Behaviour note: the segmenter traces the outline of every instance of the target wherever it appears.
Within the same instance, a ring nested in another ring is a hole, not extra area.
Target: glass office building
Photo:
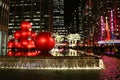
[[[9,16],[9,0],[0,0],[0,56],[5,56],[7,52],[7,45],[6,47],[7,43],[7,40],[8,30]]]
[[[68,32],[67,28],[64,26],[64,0],[53,0],[53,24],[55,34],[56,32],[60,34],[61,35],[66,35]]]

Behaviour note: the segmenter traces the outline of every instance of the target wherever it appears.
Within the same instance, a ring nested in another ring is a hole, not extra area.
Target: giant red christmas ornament
[[[51,50],[54,46],[55,45],[55,41],[54,38],[52,38],[50,33],[48,32],[41,32],[36,36],[35,40],[35,44],[36,48],[40,50],[42,52],[47,52]]]
[[[16,41],[14,43],[14,47],[17,48],[22,48],[21,43],[22,42]]]
[[[20,30],[16,30],[18,31],[15,31],[14,36],[15,39],[19,39],[21,37],[21,33]]]
[[[15,31],[14,35],[14,39],[10,40],[8,43],[8,47],[10,51],[8,51],[8,56],[39,56],[37,55],[42,56],[42,55],[47,56],[51,54],[47,54],[54,46],[55,45],[55,41],[53,37],[50,36],[52,35],[48,32],[42,32],[37,35],[38,34],[32,31],[31,30],[32,26],[30,22],[26,21],[24,21],[20,24],[20,28],[22,29]],[[42,51],[43,53],[43,54],[41,53]],[[46,54],[44,54],[45,52]]]
[[[10,49],[7,54],[9,55],[7,56],[13,56],[13,53]]]
[[[28,30],[21,30],[21,38],[25,38],[24,39],[29,37],[31,34],[32,33]]]
[[[27,48],[28,44],[28,40],[26,39],[22,39],[21,42],[22,48]]]
[[[33,40],[29,40],[28,43],[27,47],[28,49],[33,48],[35,48],[35,44]]]
[[[14,47],[14,43],[15,41],[16,40],[12,39],[8,42],[7,46],[8,44],[8,48],[13,48]]]
[[[19,51],[13,53],[15,54],[13,55],[17,56],[21,56],[23,54]]]
[[[35,39],[36,35],[37,37],[37,33],[35,33],[35,32],[31,31],[31,37],[34,41]]]
[[[28,21],[25,21],[21,22],[20,26],[22,30],[27,30],[31,28],[32,28],[32,26],[30,22]]]

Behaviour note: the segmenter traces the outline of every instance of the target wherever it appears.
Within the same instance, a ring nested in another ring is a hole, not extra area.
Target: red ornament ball
[[[28,43],[27,48],[31,49],[29,48],[35,48],[35,45],[34,40],[28,40]]]
[[[30,30],[28,29],[32,28],[32,26],[30,22],[28,21],[25,21],[21,22],[20,26],[22,30]]]
[[[22,52],[18,51],[16,52],[14,52],[14,56],[21,56],[22,54]]]
[[[21,42],[22,48],[27,48],[28,44],[28,40],[26,39],[22,39]]]
[[[14,47],[17,48],[22,48],[21,43],[20,41],[15,41],[14,43]]]
[[[37,33],[33,31],[31,31],[31,37],[34,41],[35,39],[35,38],[37,35]]]
[[[15,31],[14,36],[15,39],[20,39],[21,35],[21,34],[20,30],[16,30],[18,31]]]
[[[12,39],[8,42],[7,46],[8,44],[8,48],[13,48],[14,47],[14,43],[15,41],[16,40]]]
[[[25,38],[24,39],[29,37],[30,35],[31,37],[31,31],[27,30],[21,30],[21,38]]]
[[[50,33],[48,32],[41,32],[36,36],[35,40],[35,44],[36,48],[42,52],[47,52],[51,50],[54,46],[55,45],[55,41],[54,38],[52,38]]]
[[[10,49],[7,54],[9,56],[13,56],[13,53]]]

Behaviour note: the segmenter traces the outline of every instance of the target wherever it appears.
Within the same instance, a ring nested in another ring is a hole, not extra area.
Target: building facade
[[[86,44],[91,46],[92,45],[93,45],[92,41],[93,43],[93,34],[92,36],[93,32],[93,22],[94,18],[93,11],[93,0],[84,0],[83,5],[84,5],[83,8],[83,12],[82,10],[83,16],[83,41],[85,45],[86,45]]]
[[[72,13],[72,16],[71,21],[68,28],[70,34],[71,33],[75,33],[79,34],[79,35],[81,38],[81,40],[84,39],[84,28],[83,23],[84,25],[83,21],[84,17],[83,19],[84,14],[83,11],[85,5],[84,4],[84,0],[79,0],[75,2],[75,7]]]
[[[109,31],[108,34],[110,35],[110,39],[120,39],[120,3],[119,5],[120,1],[118,0],[98,0],[100,1],[96,1],[94,2],[94,6],[95,14],[94,12],[95,18],[94,17],[95,22],[94,20],[95,30],[95,34],[94,32],[96,40],[106,40],[106,35],[107,37],[106,30],[106,23],[108,26]]]
[[[98,43],[98,41],[103,40],[107,40],[109,34],[109,40],[113,40],[120,39],[120,3],[119,5],[120,1],[118,0],[98,0],[100,1],[96,0],[85,0],[85,4],[84,2],[85,5],[83,9],[83,28],[84,32],[83,32],[85,37],[84,38],[84,42],[91,45],[94,45]],[[107,24],[107,28],[106,26]]]
[[[5,56],[7,52],[7,45],[6,47],[7,43],[7,40],[8,30],[9,16],[9,0],[0,0],[0,56]]]
[[[53,0],[53,24],[54,30],[53,28],[54,32],[55,33],[59,33],[61,35],[66,35],[68,32],[67,28],[64,26],[64,0]]]
[[[16,0],[11,0],[10,5],[10,15],[9,30],[9,34],[13,34],[15,30],[19,29],[19,27],[20,23],[24,20],[29,21],[32,23],[32,30],[36,32],[46,31],[53,32],[51,33],[56,32],[57,32],[61,34],[65,34],[63,32],[65,31],[64,24],[64,0],[18,0],[20,1]]]

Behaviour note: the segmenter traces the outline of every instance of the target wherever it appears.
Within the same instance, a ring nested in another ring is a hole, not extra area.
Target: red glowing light
[[[7,56],[13,56],[13,53],[10,49],[7,54],[9,55]]]
[[[31,23],[27,21],[23,21],[20,25],[21,29],[23,30],[27,30],[31,28],[32,28],[32,27]]]
[[[32,31],[31,34],[32,39],[36,39],[35,38],[37,35],[38,34]]]
[[[21,56],[22,53],[18,51],[16,53],[15,51],[15,56]]]
[[[28,46],[26,47],[31,48],[35,48],[35,44],[33,40],[29,40],[28,42]]]
[[[21,33],[21,38],[28,38],[31,34],[32,33],[28,30],[22,30]]]
[[[8,48],[13,48],[14,46],[14,41],[16,40],[12,39],[8,42]]]
[[[37,35],[38,34],[32,31],[31,30],[32,27],[30,22],[26,21],[23,21],[20,25],[21,29],[16,31],[15,31],[14,35],[14,39],[10,40],[8,43],[8,47],[10,51],[8,51],[8,56],[37,56],[39,55],[40,57],[41,52],[46,52],[47,54],[49,50],[50,51],[54,46],[55,42],[54,38],[52,38],[50,33],[48,32],[41,32],[41,33]]]
[[[14,45],[16,48],[21,48],[21,43],[17,41],[16,42],[15,40]]]
[[[23,48],[27,48],[28,44],[28,40],[24,39],[20,41],[22,42],[21,43]]]
[[[14,37],[15,39],[19,39],[21,35],[20,32],[21,34],[20,30],[18,30],[14,33]]]

